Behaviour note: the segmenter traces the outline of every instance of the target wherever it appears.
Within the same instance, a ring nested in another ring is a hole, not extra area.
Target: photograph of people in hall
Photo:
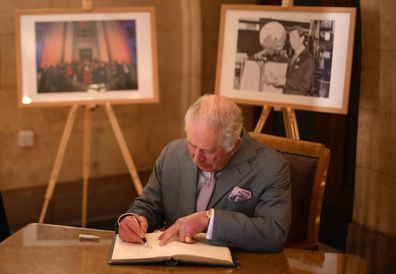
[[[279,20],[271,18],[248,18],[239,20],[238,28],[237,49],[235,67],[234,88],[240,90],[277,93],[289,95],[307,96],[329,98],[334,37],[335,20]]]
[[[136,42],[136,20],[109,20],[107,21],[78,21],[56,22],[39,22],[35,24],[36,46],[37,88],[38,93],[64,92],[104,92],[110,90],[138,90]]]

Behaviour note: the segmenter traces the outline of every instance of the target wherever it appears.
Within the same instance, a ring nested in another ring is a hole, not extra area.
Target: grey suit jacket
[[[242,137],[241,145],[235,153],[228,164],[217,176],[215,189],[207,207],[215,209],[212,244],[223,245],[258,251],[278,251],[282,249],[286,240],[291,219],[291,194],[290,175],[288,162],[278,153],[272,149],[257,142],[244,131]],[[145,188],[142,195],[135,200],[128,211],[147,217],[149,225],[148,231],[170,226],[179,218],[194,213],[197,193],[196,189],[198,174],[198,168],[193,162],[188,150],[186,139],[179,139],[169,143],[163,150],[155,163],[153,171]],[[249,200],[239,201],[229,200],[229,196],[235,186],[251,191],[252,195]]]

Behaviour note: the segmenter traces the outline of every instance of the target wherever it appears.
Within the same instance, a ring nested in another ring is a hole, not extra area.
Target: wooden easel
[[[258,133],[261,132],[267,120],[269,115],[272,110],[282,111],[286,135],[289,138],[298,140],[300,139],[295,111],[290,107],[286,107],[278,108],[268,105],[263,105],[263,109],[254,131]],[[282,0],[282,8],[288,8],[293,6],[293,0]]]
[[[285,8],[292,7],[294,3],[294,0],[282,0],[282,8]]]
[[[82,175],[83,179],[82,196],[82,227],[86,227],[88,180],[89,176],[90,156],[90,152],[91,148],[90,144],[91,138],[91,113],[93,110],[93,106],[87,105],[81,105],[75,104],[70,109],[65,127],[57,153],[46,192],[44,202],[39,220],[39,223],[43,223],[49,203],[52,197],[63,160],[74,122],[77,115],[77,111],[80,106],[84,106],[84,123],[83,146],[83,163],[82,168],[83,170]],[[106,112],[127,167],[134,184],[136,190],[138,194],[141,194],[143,188],[136,169],[120,127],[110,103],[106,103],[104,104]]]
[[[269,115],[272,110],[278,111],[282,111],[284,123],[286,134],[287,137],[293,139],[298,140],[300,139],[297,122],[295,112],[291,107],[279,108],[281,109],[268,105],[264,105],[263,108],[262,112],[256,125],[254,132],[258,132],[257,133],[261,132],[267,120]]]
[[[77,111],[80,106],[84,106],[84,123],[83,146],[83,156],[82,175],[83,179],[82,196],[82,218],[81,223],[82,227],[86,227],[88,182],[89,174],[91,142],[91,113],[95,107],[94,105],[83,105],[75,104],[70,109],[67,120],[55,160],[45,195],[44,203],[40,214],[39,223],[43,223],[48,207],[48,206],[53,194],[59,173],[64,157],[67,145],[70,138],[71,131],[77,114]],[[132,158],[118,122],[112,108],[110,103],[105,103],[104,105],[109,120],[122,154],[134,184],[137,194],[141,194],[143,189],[142,185]],[[92,9],[92,0],[82,0],[82,8],[88,10]]]

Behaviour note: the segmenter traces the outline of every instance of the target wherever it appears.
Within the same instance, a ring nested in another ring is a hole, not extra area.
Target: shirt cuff
[[[125,213],[121,215],[120,215],[117,220],[117,224],[119,225],[122,220],[123,219],[128,216],[138,216],[138,214],[132,213]]]
[[[215,212],[213,208],[209,209],[211,210],[211,216],[209,220],[208,228],[206,234],[206,239],[211,240],[212,240],[213,230],[213,226],[214,222]]]

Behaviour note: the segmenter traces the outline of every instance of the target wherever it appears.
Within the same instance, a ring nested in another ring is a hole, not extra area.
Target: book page
[[[191,244],[180,242],[175,240],[170,243],[172,246],[172,257],[175,259],[179,259],[188,261],[208,263],[217,264],[232,264],[233,260],[229,248],[227,247],[211,245],[206,238],[205,234],[201,233],[194,236],[195,243]]]
[[[128,243],[121,240],[117,233],[111,258],[111,262],[155,262],[173,259],[194,262],[214,264],[233,264],[231,253],[228,247],[223,247],[210,245],[203,233],[193,236],[196,243],[190,244],[179,242],[176,238],[172,240],[167,244],[163,246],[159,246],[158,236],[163,232],[154,232],[152,233],[146,233],[146,238],[150,246],[150,248],[142,244]]]
[[[126,261],[134,261],[138,262],[151,261],[159,261],[171,258],[171,247],[167,245],[163,246],[159,246],[159,242],[158,237],[160,234],[160,232],[156,233],[147,233],[146,238],[150,246],[149,248],[143,244],[137,243],[129,243],[125,242],[120,239],[117,233],[116,237],[112,257],[112,261],[117,261],[121,260]]]

